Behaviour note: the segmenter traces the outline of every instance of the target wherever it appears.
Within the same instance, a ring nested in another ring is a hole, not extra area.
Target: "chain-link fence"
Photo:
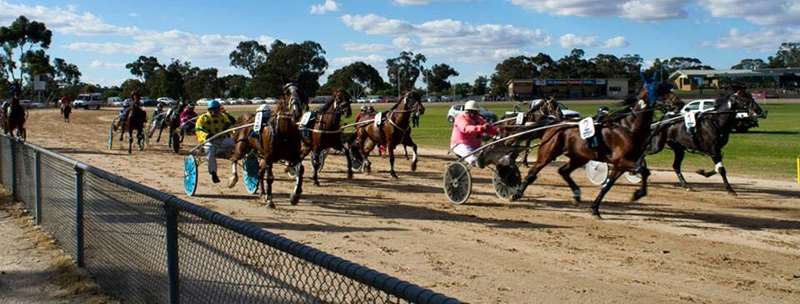
[[[328,254],[269,232],[257,226],[240,221],[46,150],[0,136],[0,179],[5,187],[32,212],[36,221],[59,242],[60,246],[94,277],[107,293],[132,303],[460,303],[454,299]]]

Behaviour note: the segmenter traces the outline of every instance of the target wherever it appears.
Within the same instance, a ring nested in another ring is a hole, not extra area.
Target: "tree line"
[[[29,20],[23,15],[7,26],[0,27],[0,97],[7,97],[10,82],[21,83],[25,93],[32,94],[34,75],[48,75],[45,93],[50,97],[82,93],[103,92],[105,96],[129,96],[134,89],[147,96],[194,100],[206,97],[272,97],[280,95],[282,86],[288,82],[297,82],[310,96],[331,94],[334,89],[345,89],[357,97],[368,95],[392,96],[408,90],[419,90],[430,95],[505,95],[508,81],[515,79],[567,79],[620,78],[630,80],[632,87],[639,79],[645,60],[638,54],[615,55],[602,53],[588,59],[583,49],[574,49],[564,57],[556,59],[545,53],[509,57],[496,65],[493,74],[486,76],[479,76],[472,82],[451,83],[451,78],[461,75],[456,69],[445,63],[428,64],[426,55],[403,50],[397,57],[386,59],[387,80],[373,65],[360,61],[338,68],[329,74],[322,86],[320,79],[329,67],[323,47],[313,40],[290,44],[277,39],[268,46],[256,41],[241,41],[229,55],[229,65],[246,71],[247,75],[228,75],[220,77],[218,69],[195,67],[191,62],[175,59],[162,63],[154,56],[141,56],[124,66],[134,77],[117,86],[101,87],[79,81],[82,75],[78,67],[60,58],[52,58],[47,54],[53,35],[44,23]],[[730,68],[737,69],[800,67],[800,42],[788,42],[781,45],[775,55],[766,59],[748,58]],[[663,80],[678,69],[714,69],[698,59],[691,57],[656,58],[645,72],[649,74],[659,72]],[[424,86],[420,89],[415,85],[420,78]]]

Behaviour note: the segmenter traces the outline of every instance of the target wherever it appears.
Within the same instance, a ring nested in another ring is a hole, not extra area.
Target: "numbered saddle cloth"
[[[270,108],[266,105],[261,105],[258,109],[255,115],[255,120],[253,126],[253,134],[258,135],[261,131],[263,127],[268,121],[271,114]]]
[[[586,140],[593,137],[595,134],[595,128],[594,119],[591,117],[587,117],[585,118],[579,122],[579,127],[580,135],[582,139]]]
[[[378,112],[375,114],[374,121],[374,125],[379,128],[381,127],[383,118],[383,112]]]
[[[696,113],[692,112],[688,112],[684,114],[684,123],[687,130],[691,130],[696,127],[697,122],[696,121]]]

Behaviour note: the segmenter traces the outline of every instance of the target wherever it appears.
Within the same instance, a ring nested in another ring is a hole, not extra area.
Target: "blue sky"
[[[491,75],[496,64],[509,56],[545,52],[558,59],[575,47],[583,48],[590,57],[598,53],[639,54],[647,60],[676,56],[696,57],[716,68],[727,68],[744,58],[764,58],[774,54],[781,41],[800,41],[800,1],[689,0],[351,0],[269,1],[24,1],[0,0],[0,24],[7,25],[20,14],[45,23],[54,31],[54,41],[50,50],[51,55],[79,65],[86,81],[105,85],[118,84],[131,76],[123,66],[140,55],[157,56],[162,63],[174,58],[188,60],[197,66],[218,68],[222,74],[246,73],[229,66],[228,55],[239,41],[255,39],[267,44],[276,39],[293,42],[311,40],[322,43],[332,71],[357,59],[372,64],[385,75],[385,59],[396,56],[401,50],[419,51],[428,57],[427,66],[446,62],[462,73],[455,81],[471,81],[478,75]]]

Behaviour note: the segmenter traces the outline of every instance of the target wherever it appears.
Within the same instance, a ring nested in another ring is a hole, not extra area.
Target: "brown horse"
[[[128,135],[128,140],[129,144],[127,153],[132,154],[133,138],[133,131],[136,130],[136,140],[140,150],[144,149],[144,139],[145,141],[144,127],[147,121],[147,115],[146,111],[142,109],[139,102],[133,102],[130,109],[125,114],[117,123],[114,130],[119,130],[119,140],[123,142],[126,132]]]
[[[272,184],[274,180],[272,169],[273,164],[279,161],[287,161],[288,165],[296,167],[295,188],[290,197],[290,201],[293,205],[298,203],[302,192],[302,182],[304,169],[302,165],[301,151],[302,137],[298,128],[297,123],[308,103],[307,99],[296,83],[288,83],[283,90],[284,94],[275,108],[268,120],[264,118],[265,123],[258,127],[258,132],[254,132],[253,126],[239,130],[234,136],[236,143],[235,149],[230,159],[232,163],[232,175],[227,186],[234,187],[238,180],[237,163],[252,151],[255,151],[260,159],[259,172],[259,182],[261,193],[269,207],[275,208],[272,196]],[[242,116],[239,121],[245,123],[254,124],[255,116],[247,114]],[[264,175],[266,174],[266,190],[264,183]]]
[[[315,112],[316,116],[313,123],[309,129],[302,125],[303,141],[301,156],[303,160],[310,152],[312,161],[314,185],[319,186],[318,173],[321,163],[320,156],[322,152],[327,149],[335,149],[344,153],[347,163],[347,175],[350,180],[353,176],[351,165],[351,147],[348,142],[343,140],[343,134],[340,126],[342,117],[348,117],[352,115],[351,106],[351,96],[343,90],[337,90],[334,94],[333,98]]]
[[[559,168],[558,172],[571,188],[575,202],[580,203],[581,191],[570,175],[575,169],[582,167],[591,160],[595,160],[612,164],[613,168],[594,201],[591,207],[593,216],[600,218],[599,206],[605,195],[624,172],[638,172],[642,177],[642,186],[633,195],[634,201],[647,195],[647,180],[650,174],[644,163],[644,155],[650,135],[655,103],[671,94],[669,84],[660,85],[648,82],[637,96],[624,100],[623,104],[630,108],[630,112],[621,118],[624,122],[615,123],[607,121],[599,131],[598,135],[601,139],[600,145],[594,149],[590,148],[587,140],[582,139],[578,128],[571,126],[554,127],[545,131],[542,141],[538,151],[537,161],[530,170],[519,191],[512,199],[517,199],[522,196],[527,186],[533,183],[542,169],[561,155],[567,156],[569,160],[566,164]]]
[[[506,121],[496,125],[500,130],[499,137],[504,137],[533,128],[537,128],[552,123],[562,121],[564,118],[558,103],[554,97],[550,97],[543,100],[538,104],[531,106],[523,115],[523,125],[516,124],[516,121]],[[517,145],[524,141],[527,148],[522,151],[522,162],[527,168],[529,165],[527,160],[529,154],[531,142],[535,139],[540,139],[544,131],[539,132],[535,132],[525,136],[521,136],[513,142]],[[503,120],[514,117],[516,114],[504,115]]]
[[[12,99],[10,103],[5,104],[0,114],[0,118],[2,118],[2,125],[5,134],[22,140],[26,140],[26,130],[24,126],[27,118],[27,111],[20,103],[19,98],[15,96]]]
[[[70,99],[66,97],[62,97],[60,101],[60,111],[63,117],[64,121],[64,122],[69,123],[70,121],[70,117],[69,119],[72,109]]]
[[[410,170],[415,171],[417,166],[418,157],[417,152],[417,146],[412,140],[410,135],[411,129],[410,120],[412,113],[417,112],[423,115],[425,110],[419,94],[415,92],[407,92],[392,108],[388,113],[384,113],[383,122],[379,122],[379,127],[374,123],[365,124],[356,128],[356,140],[357,146],[362,147],[362,152],[365,166],[369,172],[371,165],[367,157],[376,145],[386,145],[389,156],[390,170],[391,177],[398,178],[394,168],[394,150],[397,145],[401,144],[412,147],[413,157]],[[369,120],[375,117],[361,117],[361,121]]]

